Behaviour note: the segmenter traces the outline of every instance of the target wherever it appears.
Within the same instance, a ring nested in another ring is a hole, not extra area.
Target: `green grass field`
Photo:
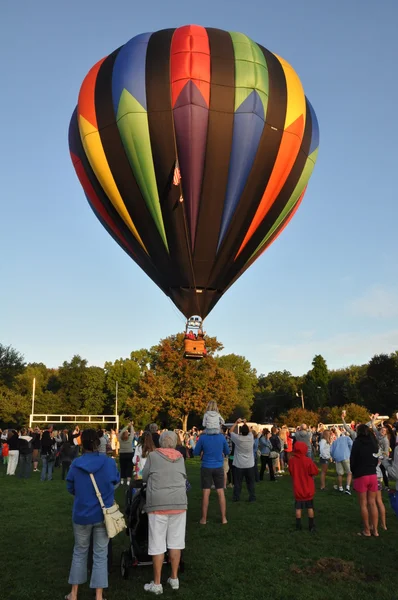
[[[265,481],[256,485],[257,503],[247,503],[247,491],[243,490],[241,502],[232,504],[232,489],[227,489],[227,527],[220,524],[215,494],[211,495],[209,522],[205,527],[198,524],[200,514],[199,463],[196,459],[188,461],[187,468],[192,487],[189,496],[187,527],[186,569],[180,580],[180,590],[173,592],[165,586],[163,597],[180,596],[187,600],[228,598],[232,600],[250,597],[260,599],[270,596],[274,600],[315,600],[356,599],[376,597],[380,600],[398,598],[395,586],[397,567],[395,548],[398,521],[387,505],[387,532],[381,531],[379,538],[361,538],[356,535],[361,529],[358,507],[355,496],[339,495],[331,489],[335,478],[330,476],[327,483],[330,491],[317,494],[315,499],[317,534],[309,534],[306,528],[301,532],[296,532],[290,477],[286,475],[275,484]],[[67,493],[58,468],[53,482],[41,483],[36,472],[28,482],[5,476],[4,468],[0,467],[1,542],[0,549],[1,581],[1,598],[5,600],[61,600],[69,590],[67,582],[73,545],[71,521],[72,497]],[[114,565],[106,600],[140,599],[149,596],[143,590],[143,584],[152,579],[151,567],[135,568],[126,582],[120,575],[120,553],[128,547],[128,537],[121,534],[114,540]],[[94,596],[87,585],[81,587],[79,598],[88,600]],[[119,487],[116,498],[123,506],[124,492]]]

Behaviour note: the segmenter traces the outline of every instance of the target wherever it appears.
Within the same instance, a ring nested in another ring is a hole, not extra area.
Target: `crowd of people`
[[[19,431],[12,429],[1,432],[1,456],[8,475],[26,479],[36,472],[41,459],[41,482],[52,481],[54,468],[60,468],[69,492],[74,495],[73,520],[75,543],[69,579],[71,590],[65,599],[76,600],[79,586],[87,581],[87,561],[91,538],[93,546],[93,563],[90,585],[96,592],[96,600],[103,600],[103,589],[108,587],[107,562],[109,541],[97,493],[89,478],[94,475],[105,508],[113,507],[115,489],[122,484],[137,491],[144,486],[146,495],[145,509],[148,515],[148,553],[152,556],[154,579],[144,587],[147,592],[162,594],[161,574],[166,550],[171,564],[171,575],[167,581],[172,589],[179,589],[178,568],[185,540],[188,483],[185,465],[187,459],[200,456],[202,499],[199,525],[206,526],[211,490],[215,490],[219,506],[222,526],[228,524],[225,488],[233,487],[232,502],[240,502],[244,481],[248,492],[248,502],[255,502],[265,475],[273,485],[288,471],[292,479],[295,504],[296,529],[302,530],[302,511],[307,510],[309,532],[315,532],[315,477],[320,470],[320,492],[326,493],[326,475],[331,465],[335,464],[336,478],[333,493],[351,495],[353,489],[357,492],[363,525],[360,536],[379,536],[379,521],[383,530],[387,529],[386,514],[382,491],[390,491],[390,479],[398,480],[398,456],[396,449],[398,423],[380,422],[377,414],[371,416],[368,423],[347,423],[343,412],[341,425],[328,427],[322,424],[311,427],[304,423],[295,429],[274,425],[258,430],[241,419],[227,427],[214,402],[209,402],[201,428],[194,427],[189,432],[162,430],[153,422],[145,430],[135,431],[133,421],[118,432],[89,429],[81,431],[77,425],[73,430],[56,431],[50,424],[45,430],[23,428]]]

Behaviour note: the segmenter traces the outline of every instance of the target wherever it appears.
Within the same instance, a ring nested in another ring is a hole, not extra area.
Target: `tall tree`
[[[370,361],[367,370],[366,382],[364,384],[363,389],[366,396],[366,403],[371,412],[376,412],[391,416],[398,410],[398,361],[397,354],[394,353],[389,355],[385,354],[375,355]]]
[[[84,402],[84,398],[83,391],[87,384],[87,360],[83,359],[78,355],[74,355],[70,362],[64,361],[58,372],[58,379],[60,387],[58,394],[62,401],[65,413],[80,413],[82,407]]]
[[[233,373],[238,385],[238,392],[239,402],[230,418],[234,420],[239,417],[250,418],[255,393],[258,381],[256,371],[245,357],[234,354],[219,356],[216,360],[219,366]]]
[[[282,412],[288,410],[298,404],[296,393],[297,393],[299,388],[297,378],[293,376],[290,372],[286,371],[279,371],[271,372],[267,375],[260,375],[254,401],[252,418],[254,422],[261,423],[267,422],[271,418],[275,418]]]
[[[183,334],[177,334],[161,341],[158,345],[151,348],[151,370],[144,374],[135,397],[143,398],[146,390],[145,398],[154,405],[163,400],[162,408],[166,410],[172,422],[181,424],[183,429],[187,428],[189,416],[194,414],[202,416],[205,412],[208,401],[213,400],[217,402],[220,412],[225,418],[232,413],[239,401],[237,381],[233,373],[219,366],[213,356],[216,351],[223,348],[216,338],[207,337],[206,342],[208,354],[205,359],[197,361],[183,359],[184,338]],[[150,380],[151,386],[147,385]]]
[[[127,400],[132,397],[139,381],[141,373],[140,361],[135,358],[123,359],[116,359],[115,363],[109,362],[105,362],[106,384],[106,388],[108,395],[108,402],[109,410],[113,413],[115,408],[116,383],[118,388],[118,412],[123,414],[125,412]]]
[[[316,355],[311,363],[313,367],[306,375],[303,387],[306,408],[317,409],[322,406],[328,405],[329,401],[329,392],[328,390],[329,374],[325,359],[320,355]]]
[[[12,387],[17,376],[23,372],[25,368],[24,356],[11,346],[5,346],[0,343],[0,383],[8,387]]]

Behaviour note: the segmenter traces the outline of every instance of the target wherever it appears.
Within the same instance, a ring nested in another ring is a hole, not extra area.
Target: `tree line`
[[[118,385],[118,412],[124,420],[133,419],[139,427],[156,420],[164,426],[187,428],[199,423],[209,400],[216,400],[221,413],[227,421],[242,417],[261,423],[284,420],[289,425],[294,425],[303,418],[302,401],[309,421],[336,422],[343,407],[348,407],[348,419],[363,420],[370,411],[392,416],[398,408],[398,353],[376,355],[365,365],[329,370],[325,360],[320,354],[314,357],[311,370],[301,376],[295,376],[286,370],[257,375],[256,371],[245,357],[234,354],[220,355],[224,346],[214,337],[206,337],[208,355],[204,360],[192,361],[183,358],[183,333],[167,337],[151,348],[132,351],[129,357],[105,363],[104,367],[88,366],[88,361],[77,355],[56,369],[49,368],[43,363],[26,363],[20,352],[10,346],[0,345],[0,426],[5,427],[26,425],[31,410],[32,382],[36,379],[35,414],[115,414],[116,385]]]

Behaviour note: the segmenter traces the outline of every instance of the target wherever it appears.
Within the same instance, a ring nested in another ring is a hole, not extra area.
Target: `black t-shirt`
[[[156,448],[160,448],[160,435],[156,432],[154,433],[152,433],[152,437],[154,444]]]
[[[41,444],[40,433],[35,432],[35,433],[32,434],[32,443],[33,449],[40,450],[41,446]]]
[[[19,450],[19,437],[17,433],[16,432],[12,432],[14,433],[8,438],[9,451]]]
[[[52,446],[56,443],[55,439],[51,438],[50,432],[47,430],[43,432],[41,440],[41,445],[42,455],[46,455],[50,454]]]
[[[32,442],[22,438],[19,438],[18,441],[19,451],[21,455],[27,455],[32,453],[33,451],[33,447]]]

